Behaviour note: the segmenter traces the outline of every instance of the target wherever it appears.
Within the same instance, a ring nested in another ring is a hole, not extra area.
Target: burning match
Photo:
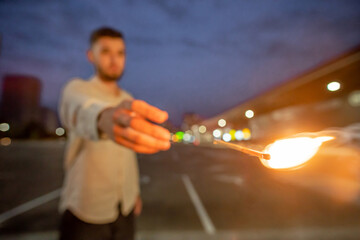
[[[213,144],[219,144],[224,146],[259,158],[262,164],[266,167],[273,169],[295,169],[302,166],[312,158],[318,151],[323,142],[327,142],[336,138],[332,136],[321,136],[319,137],[298,137],[283,139],[278,140],[271,144],[267,145],[263,151],[259,151],[235,144],[226,142],[219,140],[214,140]]]
[[[271,159],[271,155],[267,153],[262,152],[249,148],[235,144],[226,142],[221,140],[214,140],[213,143],[215,144],[219,144],[226,147],[242,152],[249,155],[258,157],[258,158],[266,160],[270,160]]]
[[[313,157],[314,157],[323,143],[335,139],[335,137],[331,136],[320,136],[318,137],[298,137],[283,139],[278,140],[271,144],[267,145],[263,151],[271,155],[271,160],[265,161],[262,159],[260,159],[264,166],[273,169],[295,169],[302,166],[306,163]]]

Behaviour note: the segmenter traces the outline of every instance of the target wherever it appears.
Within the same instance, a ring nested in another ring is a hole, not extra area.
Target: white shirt
[[[130,213],[140,192],[139,185],[139,176],[136,155],[133,151],[110,140],[105,134],[99,135],[97,127],[97,120],[100,112],[110,106],[115,106],[125,99],[132,99],[132,96],[123,89],[118,88],[116,92],[112,92],[104,86],[101,80],[96,77],[92,77],[89,81],[78,79],[73,79],[64,87],[59,106],[60,119],[62,124],[66,130],[68,135],[68,140],[64,159],[65,177],[59,209],[62,212],[68,209],[80,219],[86,222],[96,224],[109,223],[115,221],[118,216],[118,204],[121,203],[121,212],[126,215]]]

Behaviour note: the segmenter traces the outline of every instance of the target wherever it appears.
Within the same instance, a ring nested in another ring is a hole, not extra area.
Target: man
[[[60,240],[82,239],[91,240],[103,240],[134,239],[134,216],[141,214],[142,205],[140,195],[137,160],[135,152],[142,153],[155,153],[162,150],[167,150],[170,146],[170,133],[165,129],[153,123],[163,123],[168,117],[167,113],[152,106],[143,101],[133,99],[129,93],[118,87],[117,82],[121,77],[124,70],[126,53],[123,35],[119,32],[110,28],[100,28],[92,33],[90,40],[90,48],[87,53],[88,60],[95,66],[95,75],[87,81],[80,79],[73,79],[64,87],[59,107],[60,119],[68,134],[68,141],[66,149],[64,164],[66,173],[59,207],[62,217],[60,227]]]

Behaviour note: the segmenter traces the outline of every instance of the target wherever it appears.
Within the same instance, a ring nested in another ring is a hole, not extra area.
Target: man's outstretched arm
[[[170,134],[168,130],[153,123],[162,123],[167,120],[168,116],[167,112],[161,110],[141,100],[128,100],[123,102],[118,106],[105,109],[99,116],[98,127],[101,131],[107,134],[113,141],[132,149],[137,152],[142,153],[154,153],[163,150],[169,149],[170,145]]]
[[[74,131],[78,135],[84,138],[95,141],[100,139],[99,132],[104,133],[115,142],[140,153],[154,153],[163,150],[167,150],[170,146],[170,135],[169,131],[153,123],[162,123],[167,120],[169,114],[140,100],[126,101],[115,107],[111,107],[108,103],[97,100],[90,96],[87,91],[83,81],[79,80],[73,80],[65,86],[59,107],[60,117],[62,124],[66,129]]]

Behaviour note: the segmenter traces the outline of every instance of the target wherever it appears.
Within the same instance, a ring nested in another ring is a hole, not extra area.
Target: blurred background
[[[57,108],[62,86],[73,77],[90,78],[94,73],[85,56],[90,32],[99,26],[111,26],[124,32],[127,46],[127,66],[120,85],[135,96],[169,112],[170,118],[166,126],[172,133],[172,147],[169,151],[151,155],[139,155],[142,195],[144,203],[143,213],[138,220],[138,239],[360,239],[360,1],[284,1],[194,1],[139,0],[115,1],[26,1],[2,0],[0,6],[0,239],[56,239],[59,217],[57,209],[63,177],[62,159],[67,134],[59,123]],[[331,135],[337,138],[323,144],[316,155],[299,168],[286,170],[270,169],[257,158],[213,144],[214,139],[235,143],[261,151],[269,144],[279,139],[300,135],[305,136]]]

